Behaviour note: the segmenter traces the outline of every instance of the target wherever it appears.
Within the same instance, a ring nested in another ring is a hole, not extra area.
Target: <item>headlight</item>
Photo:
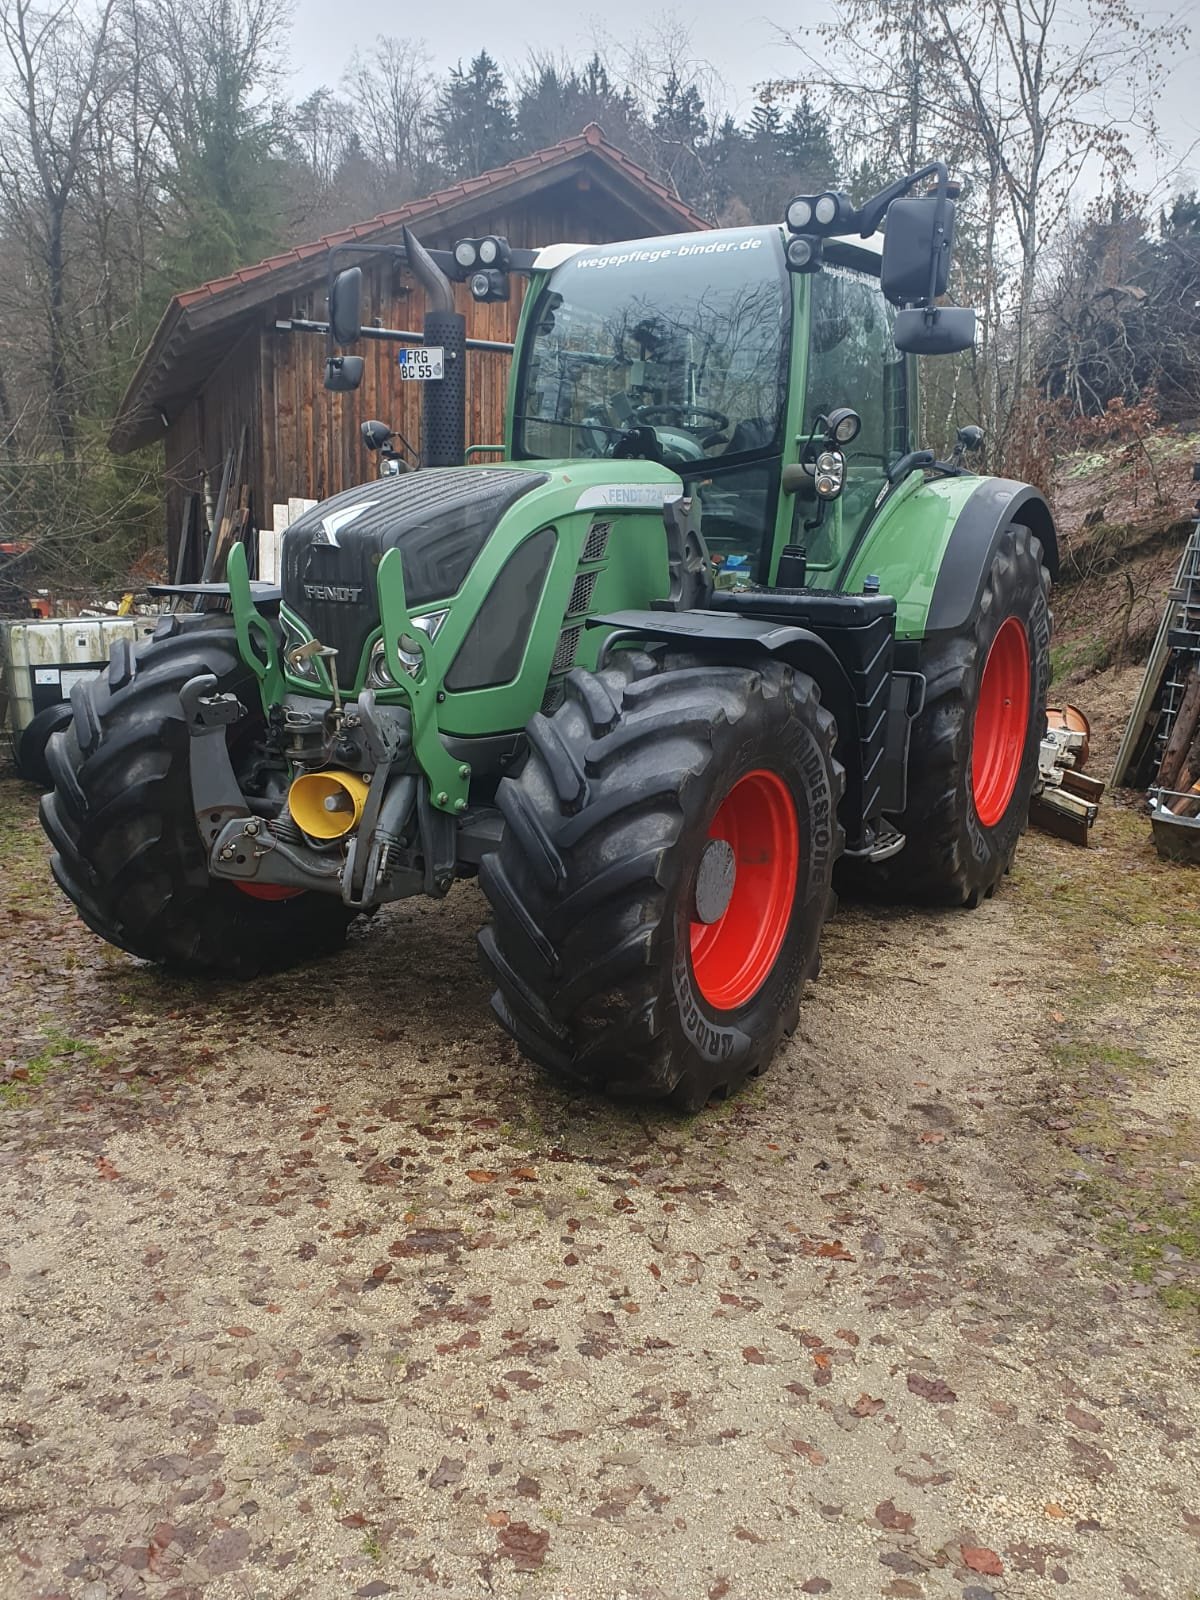
[[[294,659],[294,653],[311,642],[310,638],[299,629],[289,618],[286,613],[281,612],[280,619],[284,640],[284,656],[288,672],[297,677],[312,683],[319,683],[320,679],[313,656],[298,660]]]
[[[367,678],[368,686],[376,688],[397,686],[389,668],[384,640],[379,638],[373,646],[369,660]],[[405,634],[397,642],[397,652],[402,665],[411,677],[416,678],[421,671],[422,661],[419,646],[411,649],[405,647]],[[448,610],[423,614],[412,619],[412,626],[426,634],[431,641],[435,638],[448,614]],[[408,640],[411,645],[416,646],[416,641]]]

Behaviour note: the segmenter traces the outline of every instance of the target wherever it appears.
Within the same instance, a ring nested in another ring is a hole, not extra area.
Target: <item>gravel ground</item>
[[[361,928],[339,960],[238,989],[180,983],[99,944],[49,885],[30,792],[0,783],[4,991],[0,1098],[0,1595],[78,1600],[305,1600],[393,1594],[596,1600],[768,1600],[800,1596],[1195,1598],[1199,1595],[1200,1138],[1193,1118],[1200,962],[1200,873],[1158,865],[1138,819],[1113,811],[1088,852],[1031,835],[1004,893],[974,914],[908,914],[843,904],[795,1040],[750,1092],[689,1120],[564,1092],[527,1067],[491,1023],[472,945],[483,902],[465,886],[444,905],[404,904]]]

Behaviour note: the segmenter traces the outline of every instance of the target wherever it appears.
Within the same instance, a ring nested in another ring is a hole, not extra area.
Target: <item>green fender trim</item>
[[[971,474],[927,481],[916,471],[884,500],[861,545],[852,552],[842,587],[848,593],[860,592],[868,575],[878,576],[882,593],[892,594],[897,600],[897,638],[918,640],[934,632],[955,631],[963,626],[974,610],[1002,530],[1014,520],[1027,524],[1042,543],[1044,557],[1053,577],[1058,575],[1057,541],[1050,509],[1037,489],[1012,480]]]
[[[852,551],[839,587],[845,593],[860,593],[868,576],[878,577],[881,593],[893,595],[897,602],[897,639],[921,639],[926,634],[928,615],[944,556],[958,517],[982,480],[974,475],[925,481],[920,472],[914,472],[892,491],[869,526],[861,543]]]
[[[264,711],[283,700],[284,682],[275,634],[270,624],[258,611],[254,604],[250,587],[245,546],[238,542],[233,544],[228,556],[226,576],[230,594],[232,612],[241,655],[245,663],[256,675]]]
[[[391,676],[407,700],[411,711],[413,750],[429,782],[433,806],[454,816],[466,810],[471,768],[451,757],[440,737],[437,718],[437,696],[444,672],[434,669],[436,642],[414,625],[407,605],[401,551],[394,547],[385,552],[377,570],[377,589],[386,659]],[[421,670],[414,679],[399,657],[399,641],[402,635],[417,646],[421,659]]]

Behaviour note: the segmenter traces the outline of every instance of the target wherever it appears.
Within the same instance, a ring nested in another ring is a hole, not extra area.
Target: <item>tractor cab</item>
[[[895,313],[880,288],[881,250],[873,243],[830,242],[819,273],[788,271],[785,228],[774,226],[682,235],[616,247],[554,247],[540,253],[518,345],[507,453],[514,461],[650,459],[669,467],[701,503],[703,532],[721,586],[775,581],[778,552],[786,546],[805,547],[810,585],[836,588],[848,550],[872,513],[892,467],[911,450],[911,358],[896,349],[893,339]],[[833,503],[818,498],[811,472],[829,415],[852,404],[861,426],[846,447],[842,491]]]

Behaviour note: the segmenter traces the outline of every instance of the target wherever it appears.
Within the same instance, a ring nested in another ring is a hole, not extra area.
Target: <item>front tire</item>
[[[920,666],[927,679],[926,702],[911,731],[907,808],[896,821],[908,842],[896,856],[867,870],[866,887],[881,887],[889,896],[918,902],[975,907],[992,892],[1011,865],[1020,836],[1025,829],[1038,766],[1050,675],[1050,581],[1039,540],[1024,525],[1012,523],[1002,535],[976,611],[959,632],[927,641]]]
[[[501,845],[482,864],[480,878],[494,921],[480,936],[482,955],[497,984],[492,1008],[526,1056],[555,1072],[617,1095],[663,1100],[693,1111],[764,1069],[796,1020],[803,983],[817,974],[819,935],[829,907],[832,869],[843,842],[836,814],[844,778],[832,755],[836,729],[810,678],[776,662],[739,667],[620,651],[602,673],[573,672],[564,705],[551,719],[537,715],[528,728],[529,754],[521,774],[501,784],[498,798],[506,823]]]
[[[189,767],[192,742],[180,700],[181,687],[198,674],[214,673],[219,693],[235,693],[249,712],[228,731],[236,773],[244,785],[262,781],[261,715],[256,680],[241,659],[234,630],[224,615],[178,615],[162,619],[151,641],[137,649],[120,643],[105,674],[73,690],[73,721],[50,739],[46,755],[54,790],[43,798],[40,817],[55,850],[50,866],[58,884],[94,933],[129,953],[192,974],[219,974],[245,978],[339,948],[352,913],[334,896],[261,889],[256,896],[211,877],[193,812]]]

